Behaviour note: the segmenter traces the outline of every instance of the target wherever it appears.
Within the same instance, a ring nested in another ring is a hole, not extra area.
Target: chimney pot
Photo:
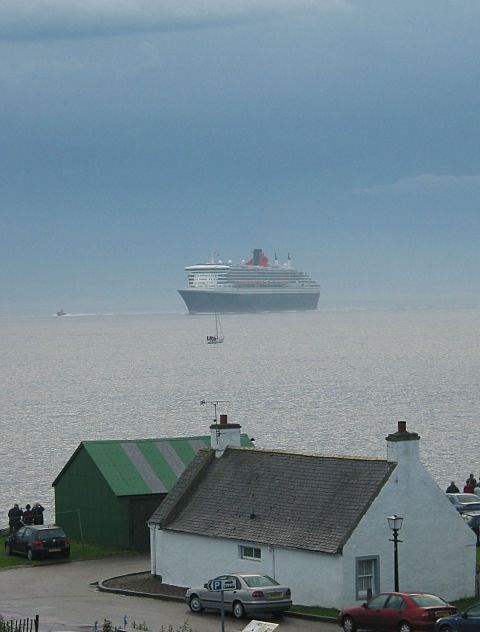
[[[228,425],[228,416],[225,414],[221,414],[220,417],[220,424],[224,425]]]
[[[415,432],[407,432],[406,421],[398,421],[398,431],[390,434],[386,437],[387,443],[387,461],[397,463],[401,460],[411,461],[412,459],[419,460],[419,444],[420,436]]]

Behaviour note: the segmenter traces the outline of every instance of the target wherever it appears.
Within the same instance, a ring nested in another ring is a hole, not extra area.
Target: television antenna
[[[199,405],[204,405],[209,404],[213,406],[214,408],[214,418],[213,420],[216,425],[217,423],[217,408],[218,404],[225,403],[229,403],[229,400],[201,400]]]

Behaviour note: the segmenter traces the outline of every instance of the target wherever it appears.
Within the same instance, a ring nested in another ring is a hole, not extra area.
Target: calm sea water
[[[205,336],[214,332],[212,317],[180,314],[136,315],[86,315],[40,318],[4,318],[0,320],[1,390],[0,424],[3,439],[0,445],[0,526],[7,526],[6,512],[13,503],[42,502],[48,520],[53,519],[53,481],[81,440],[140,438],[208,434],[214,407],[200,404],[200,400],[229,400],[217,409],[242,425],[242,431],[255,438],[257,447],[278,448],[311,453],[386,456],[386,434],[396,430],[398,419],[406,420],[408,429],[420,433],[422,460],[442,489],[453,479],[461,484],[471,471],[480,476],[478,420],[480,413],[480,310],[330,311],[251,315],[225,315],[222,320],[225,337],[224,345],[206,345]]]

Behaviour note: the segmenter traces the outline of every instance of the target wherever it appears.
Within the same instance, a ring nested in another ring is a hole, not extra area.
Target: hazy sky
[[[449,299],[479,304],[480,277],[480,1],[468,0],[106,0],[3,0],[0,6],[0,313],[67,311],[183,309],[175,290],[185,283],[184,265],[206,261],[212,249],[235,261],[248,257],[255,246],[284,259],[290,251],[296,264],[322,283],[322,304]]]

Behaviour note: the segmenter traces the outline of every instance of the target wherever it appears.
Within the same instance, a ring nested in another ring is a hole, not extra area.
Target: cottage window
[[[379,559],[377,555],[376,557],[361,557],[356,559],[356,600],[365,600],[367,599],[379,591]]]
[[[247,559],[251,560],[260,561],[261,559],[261,549],[256,547],[249,546],[245,546],[241,545],[239,548],[239,555],[241,559]]]

